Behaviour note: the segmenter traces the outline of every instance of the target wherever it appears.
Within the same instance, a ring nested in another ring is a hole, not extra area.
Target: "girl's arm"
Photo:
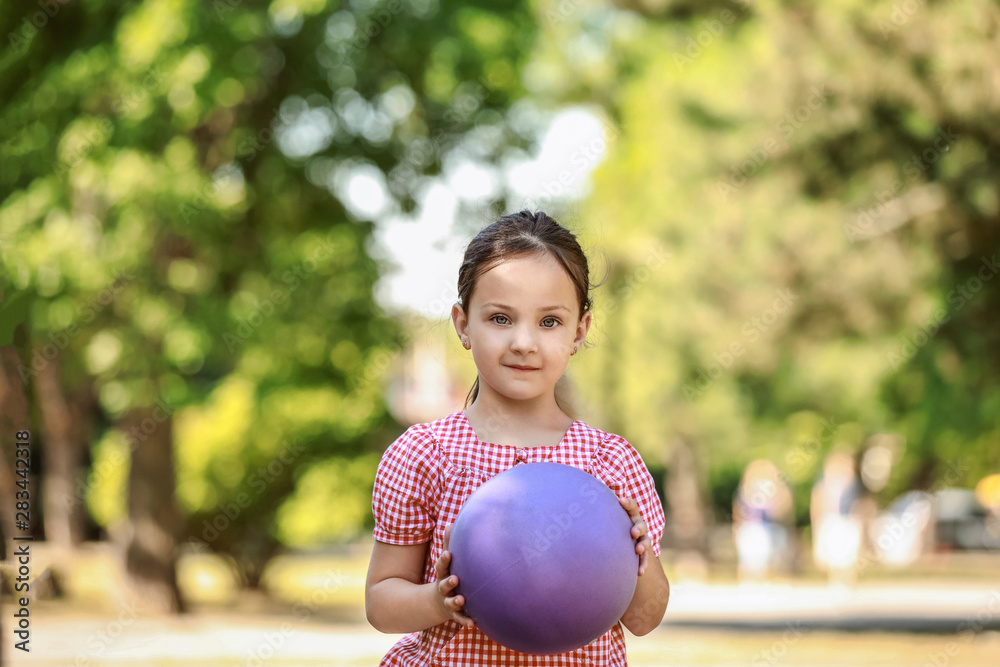
[[[450,525],[445,537],[445,550],[436,563],[438,581],[421,584],[429,542],[410,546],[393,545],[375,541],[366,582],[365,601],[367,619],[377,630],[387,633],[406,633],[426,629],[453,619],[470,628],[473,622],[463,611],[464,597],[452,594],[457,584],[457,577],[449,576],[450,553],[447,549]]]
[[[670,590],[669,583],[658,557],[652,555],[652,544],[647,532],[647,526],[640,513],[637,502],[633,499],[622,499],[622,504],[633,520],[632,537],[636,539],[636,552],[639,556],[639,574],[635,591],[628,607],[620,620],[633,635],[644,635],[658,627],[664,615],[668,603]]]
[[[658,627],[664,615],[668,602],[670,590],[668,581],[658,557],[652,556],[647,560],[645,572],[638,577],[636,589],[629,606],[620,620],[633,635],[644,635]]]

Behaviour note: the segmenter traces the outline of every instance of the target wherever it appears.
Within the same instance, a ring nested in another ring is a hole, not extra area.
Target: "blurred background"
[[[504,212],[543,209],[577,234],[591,260],[595,307],[591,336],[568,370],[582,419],[631,440],[657,480],[667,517],[662,559],[674,588],[663,626],[627,644],[634,664],[994,664],[1000,649],[1000,193],[1000,4],[991,0],[831,2],[634,0],[352,0],[153,0],[138,2],[38,0],[0,5],[0,505],[3,659],[19,664],[375,664],[396,639],[368,627],[362,606],[371,543],[371,489],[380,454],[407,426],[460,410],[476,371],[448,322],[463,248],[477,231]],[[32,653],[14,649],[15,549],[31,536]],[[17,467],[17,431],[30,431],[29,475]],[[17,517],[18,490],[30,494],[30,518]]]

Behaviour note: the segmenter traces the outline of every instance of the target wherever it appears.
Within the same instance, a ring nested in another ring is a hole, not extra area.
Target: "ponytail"
[[[474,402],[478,395],[479,385],[479,380],[478,375],[468,394],[467,395],[463,409],[466,409]]]

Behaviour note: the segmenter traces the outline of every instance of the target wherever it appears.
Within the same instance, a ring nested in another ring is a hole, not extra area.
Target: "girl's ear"
[[[588,310],[580,319],[577,327],[576,336],[573,342],[577,345],[582,345],[589,330],[592,320],[592,312]]]
[[[468,319],[465,312],[460,303],[456,302],[452,307],[451,316],[454,326],[460,340],[465,339],[468,335],[467,331],[468,325]]]

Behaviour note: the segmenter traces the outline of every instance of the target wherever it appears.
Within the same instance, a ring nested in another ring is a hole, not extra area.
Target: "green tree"
[[[401,211],[413,208],[415,193],[472,128],[492,127],[513,142],[523,141],[504,123],[502,112],[521,91],[517,73],[534,33],[529,12],[510,3],[399,2],[349,6],[319,1],[256,2],[154,0],[123,5],[105,2],[60,4],[44,20],[9,8],[0,19],[0,31],[10,42],[0,61],[0,90],[5,101],[0,132],[0,251],[7,294],[32,294],[29,350],[20,360],[19,374],[29,386],[56,367],[42,351],[54,345],[60,400],[76,395],[95,423],[89,431],[64,435],[105,465],[90,469],[86,482],[69,464],[50,488],[76,488],[70,503],[86,503],[126,545],[130,578],[164,609],[181,609],[173,567],[179,540],[192,537],[236,555],[248,584],[256,585],[262,565],[281,543],[302,544],[292,532],[305,516],[332,517],[310,525],[310,542],[340,538],[360,528],[355,514],[348,531],[330,500],[295,491],[331,477],[356,484],[363,476],[354,459],[373,471],[372,457],[395,431],[380,394],[381,360],[400,344],[397,328],[371,300],[378,267],[367,251],[373,224],[344,205],[342,184],[355,170],[374,168]],[[54,433],[48,433],[45,454],[64,457]],[[128,501],[117,511],[114,497],[124,485]]]
[[[1000,61],[989,45],[998,21],[995,4],[826,3],[822,4],[633,3],[581,6],[549,25],[544,58],[553,80],[570,82],[556,90],[558,101],[600,100],[621,131],[608,159],[599,169],[583,217],[595,223],[591,243],[607,250],[612,271],[598,310],[597,345],[579,373],[595,407],[628,430],[650,454],[672,460],[683,443],[691,474],[707,482],[709,471],[763,455],[777,461],[793,481],[808,485],[828,447],[839,442],[861,449],[870,434],[900,432],[907,442],[886,494],[931,483],[957,462],[962,473],[950,483],[969,484],[997,466],[997,290],[987,280],[998,243],[996,95]],[[607,58],[590,60],[573,51],[581,34]],[[698,496],[672,502],[674,511],[699,504]],[[669,258],[652,268],[658,251]]]

